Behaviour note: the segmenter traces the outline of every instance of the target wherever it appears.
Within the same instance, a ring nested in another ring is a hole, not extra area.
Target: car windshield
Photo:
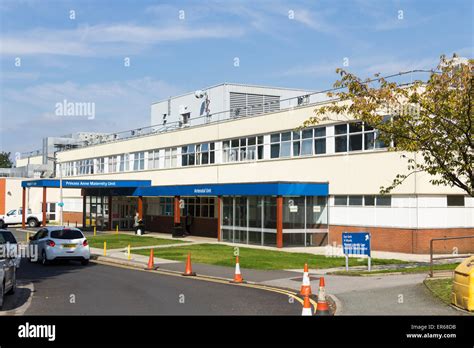
[[[84,238],[83,233],[77,230],[66,229],[62,229],[64,230],[55,230],[51,232],[51,238],[58,239],[77,239]]]
[[[17,242],[14,236],[11,232],[0,232],[0,244],[5,244],[8,242],[12,244],[16,244]]]

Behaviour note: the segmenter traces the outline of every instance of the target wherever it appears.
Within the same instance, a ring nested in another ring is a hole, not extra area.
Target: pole
[[[62,175],[62,165],[59,161],[59,168],[60,186],[60,223],[61,227],[63,224],[63,194]]]
[[[106,256],[106,241],[104,241],[103,254],[103,256]]]
[[[128,246],[127,250],[128,256],[128,260],[131,260],[131,247],[129,243]]]
[[[94,226],[94,236],[96,236],[96,226]]]
[[[345,261],[346,271],[349,271],[349,265],[348,256],[349,255],[345,254]]]
[[[370,273],[371,269],[371,258],[369,255],[368,260],[368,270]]]

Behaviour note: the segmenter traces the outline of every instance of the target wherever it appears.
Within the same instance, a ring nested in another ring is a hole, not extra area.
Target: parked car
[[[9,225],[22,224],[22,208],[18,208],[20,209],[15,209],[11,210],[4,215],[0,215],[0,228],[5,228]],[[29,227],[39,227],[42,222],[42,213],[36,214],[32,213],[31,209],[27,209],[27,213],[25,217],[25,221]]]
[[[17,246],[17,242],[14,236],[10,231],[4,230],[0,230],[0,248],[2,248],[0,255],[0,310],[2,310],[4,303],[5,295],[9,295],[14,293],[16,289],[16,254],[12,254],[8,253],[6,249],[7,243]]]
[[[87,240],[81,230],[77,228],[72,228],[61,226],[48,227],[41,228],[34,236],[30,237],[30,245],[34,247],[37,246],[38,261],[45,265],[55,260],[80,260],[82,265],[88,265],[90,258],[90,249]]]
[[[20,266],[21,259],[21,255],[19,254],[18,243],[15,237],[11,231],[0,229],[0,245],[2,245],[8,243],[8,245],[10,249],[10,255],[12,255],[13,256],[16,267],[19,268]]]

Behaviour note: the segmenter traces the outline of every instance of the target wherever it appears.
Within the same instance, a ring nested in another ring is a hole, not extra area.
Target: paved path
[[[427,274],[409,274],[405,275],[393,275],[362,277],[350,276],[340,276],[328,275],[324,276],[327,293],[335,296],[339,302],[338,315],[345,315],[459,315],[463,313],[443,303],[433,296],[423,283]],[[267,281],[263,284],[297,289],[300,287],[301,275],[297,280],[285,279]],[[313,275],[311,283],[313,291],[318,289],[319,283],[319,277]]]

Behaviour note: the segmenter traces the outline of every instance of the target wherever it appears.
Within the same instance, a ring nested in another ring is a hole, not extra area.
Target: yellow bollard
[[[128,260],[131,260],[131,254],[130,243],[128,246],[128,250],[127,248],[128,252]]]
[[[116,225],[116,234],[118,234],[118,225]]]
[[[96,236],[96,226],[94,226],[94,236]]]
[[[103,256],[106,256],[106,241],[104,241]]]
[[[30,242],[29,241],[30,236],[29,232],[27,232],[26,239],[26,243]]]

